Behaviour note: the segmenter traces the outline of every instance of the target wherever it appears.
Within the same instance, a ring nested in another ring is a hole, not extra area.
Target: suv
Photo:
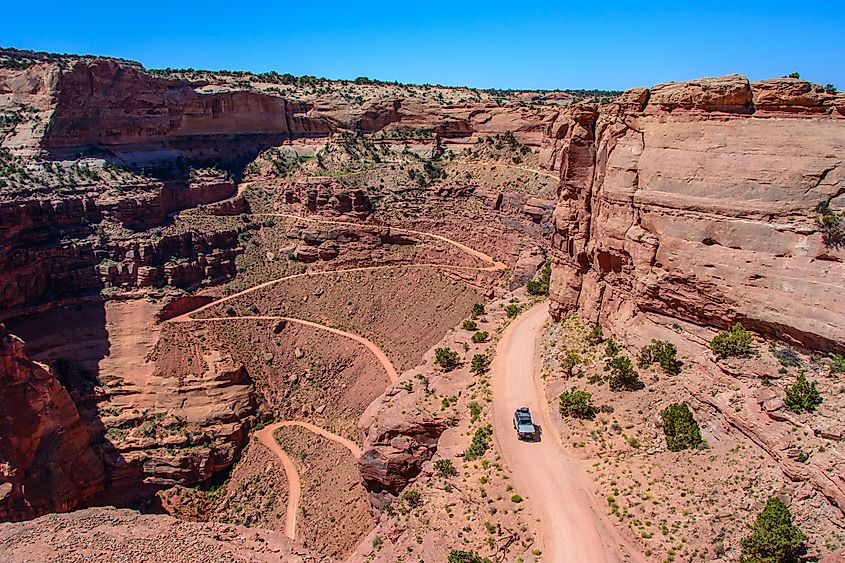
[[[520,407],[515,412],[513,418],[513,425],[519,440],[535,440],[537,436],[537,432],[532,420],[528,407]]]

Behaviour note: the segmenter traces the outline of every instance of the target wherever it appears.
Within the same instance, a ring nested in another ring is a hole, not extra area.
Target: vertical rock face
[[[35,517],[46,513],[73,509],[102,488],[104,477],[102,461],[92,449],[88,432],[81,422],[79,412],[64,387],[41,365],[29,360],[23,353],[23,342],[7,332],[4,326],[0,324],[0,445],[0,521],[16,521]]]
[[[553,314],[559,317],[577,309],[590,319],[614,325],[642,311],[654,311],[701,324],[724,326],[737,320],[760,331],[822,350],[841,349],[845,340],[845,300],[841,292],[845,271],[843,247],[824,240],[817,222],[819,204],[841,211],[845,200],[845,99],[797,79],[780,79],[750,84],[741,76],[730,76],[629,91],[614,103],[600,108],[576,106],[549,120],[542,150],[544,165],[560,173],[559,199],[554,215],[554,273],[552,279]]]

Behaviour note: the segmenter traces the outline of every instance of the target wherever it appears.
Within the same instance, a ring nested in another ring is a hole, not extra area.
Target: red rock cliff
[[[23,342],[7,332],[4,326],[0,325],[0,449],[0,521],[16,521],[35,517],[46,513],[73,509],[102,488],[104,476],[102,461],[92,449],[88,432],[81,422],[79,412],[64,387],[41,365],[29,360],[23,353]]]
[[[843,247],[825,242],[817,224],[819,203],[837,210],[845,204],[845,96],[825,93],[821,88],[793,78],[751,83],[737,75],[631,90],[608,107],[578,106],[565,110],[548,122],[542,154],[544,165],[560,172],[559,200],[555,213],[555,267],[552,282],[553,313],[558,317],[576,309],[588,318],[612,325],[648,310],[702,324],[724,327],[738,320],[759,331],[823,350],[841,350],[845,342],[845,300],[842,282],[845,276]]]

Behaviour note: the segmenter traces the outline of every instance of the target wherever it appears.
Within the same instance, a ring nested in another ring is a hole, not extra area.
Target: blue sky
[[[800,72],[804,79],[845,88],[845,13],[832,2],[735,2],[696,2],[694,8],[677,1],[625,2],[583,0],[579,2],[518,1],[456,2],[316,2],[312,1],[240,2],[124,2],[40,1],[36,8],[27,2],[6,2],[0,45],[50,51],[108,55],[138,60],[148,67],[184,67],[288,72],[338,78],[367,77],[392,80],[503,88],[595,88],[618,89],[732,73],[746,74],[753,80]]]

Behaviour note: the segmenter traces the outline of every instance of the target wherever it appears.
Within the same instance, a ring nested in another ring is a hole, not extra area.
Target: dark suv
[[[515,412],[513,418],[513,425],[519,440],[536,440],[537,434],[536,428],[532,420],[529,409],[528,407],[520,407]]]

